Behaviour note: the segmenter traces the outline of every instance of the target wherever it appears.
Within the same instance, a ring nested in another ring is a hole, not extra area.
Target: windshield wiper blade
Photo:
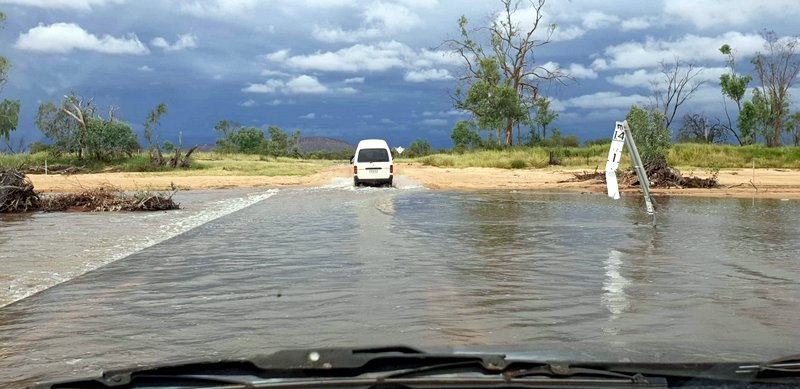
[[[794,377],[800,379],[800,354],[796,354],[775,359],[759,364],[745,365],[739,366],[736,372],[738,374],[752,375],[758,378],[789,377]]]
[[[513,378],[532,376],[561,377],[585,376],[614,378],[629,380],[633,383],[648,383],[646,377],[640,373],[632,374],[621,373],[612,370],[580,367],[573,367],[567,364],[562,364],[553,363],[542,366],[539,366],[534,368],[505,371],[504,375]]]

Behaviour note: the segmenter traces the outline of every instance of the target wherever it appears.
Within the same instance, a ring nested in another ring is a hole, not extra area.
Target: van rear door
[[[391,157],[387,148],[366,148],[358,150],[357,160],[356,160],[358,171],[358,178],[362,180],[381,179],[388,179],[391,175]]]

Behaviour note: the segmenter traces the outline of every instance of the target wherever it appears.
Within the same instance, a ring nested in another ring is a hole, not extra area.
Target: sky
[[[176,140],[180,131],[184,144],[215,143],[214,125],[222,118],[256,128],[276,125],[288,131],[300,130],[303,136],[335,137],[354,143],[363,138],[385,138],[392,146],[405,146],[417,139],[426,139],[435,147],[451,147],[450,132],[458,120],[469,119],[470,114],[454,110],[451,98],[464,65],[441,45],[445,40],[458,37],[457,19],[464,14],[474,26],[488,26],[498,15],[501,2],[490,0],[204,0],[0,0],[0,7],[7,19],[0,33],[0,53],[10,61],[12,67],[0,98],[21,99],[20,124],[13,137],[29,142],[45,140],[34,124],[35,111],[43,101],[59,102],[70,91],[92,99],[103,113],[108,106],[118,107],[117,116],[140,131],[149,111],[162,102],[169,108],[162,121],[161,138]],[[535,50],[536,66],[563,68],[573,78],[565,83],[542,84],[540,88],[560,117],[552,124],[564,135],[575,135],[582,140],[610,137],[616,121],[623,120],[631,105],[650,102],[650,81],[660,77],[659,62],[680,59],[704,69],[697,78],[706,82],[680,113],[697,113],[724,118],[723,101],[718,82],[727,60],[717,49],[726,42],[736,50],[738,73],[753,74],[750,58],[764,47],[760,32],[767,27],[781,36],[798,35],[799,0],[680,0],[658,1],[622,0],[547,0],[544,22],[557,25],[552,42]],[[528,24],[531,13],[522,0],[516,20]]]

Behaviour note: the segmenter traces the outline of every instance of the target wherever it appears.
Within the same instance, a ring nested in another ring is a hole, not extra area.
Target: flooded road
[[[401,344],[423,346],[540,348],[544,344],[578,347],[591,344],[607,350],[642,349],[638,345],[657,345],[659,351],[640,354],[654,358],[671,350],[695,349],[698,358],[728,359],[797,353],[800,295],[800,203],[791,201],[687,198],[659,198],[658,228],[653,228],[638,196],[613,201],[601,195],[512,192],[461,192],[333,187],[301,190],[282,190],[241,210],[209,222],[71,280],[0,309],[0,382],[20,384],[37,380],[97,373],[102,368],[206,356],[237,356],[272,352],[283,348]],[[64,247],[51,245],[41,250],[64,251]]]

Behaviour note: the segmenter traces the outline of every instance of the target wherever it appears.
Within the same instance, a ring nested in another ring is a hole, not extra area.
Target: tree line
[[[187,167],[189,157],[196,147],[189,148],[184,156],[182,152],[182,133],[179,132],[177,142],[162,139],[160,128],[161,119],[168,111],[167,104],[159,103],[148,115],[143,125],[144,148],[139,142],[138,138],[131,125],[117,118],[115,114],[117,110],[113,105],[101,112],[91,99],[85,99],[73,93],[67,96],[59,103],[49,102],[42,103],[38,109],[35,120],[36,126],[48,140],[48,144],[36,141],[29,146],[31,152],[48,151],[58,154],[74,154],[80,159],[107,161],[117,158],[130,157],[135,153],[145,150],[149,154],[151,165],[165,167]],[[218,136],[216,143],[217,152],[259,154],[276,157],[283,156],[300,156],[298,145],[300,137],[300,131],[289,134],[275,125],[267,128],[268,139],[263,130],[253,127],[245,127],[226,120],[221,120],[213,127]]]

